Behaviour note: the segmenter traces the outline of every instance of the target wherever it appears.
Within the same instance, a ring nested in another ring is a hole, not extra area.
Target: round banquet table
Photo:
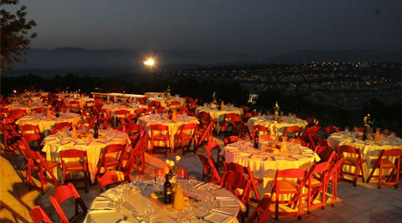
[[[308,124],[306,121],[292,116],[282,116],[282,121],[276,123],[277,129],[281,132],[283,132],[285,127],[290,127],[295,126],[303,128]],[[275,122],[273,116],[255,116],[257,117],[252,117],[248,120],[247,124],[249,128],[250,132],[252,130],[252,126],[261,125],[266,127],[269,129],[274,123]]]
[[[122,105],[118,103],[109,103],[111,104],[106,104],[102,106],[102,109],[104,109],[108,111],[111,116],[115,116],[115,112],[119,110],[126,110],[130,112],[130,114],[135,114],[135,111],[142,108],[147,108],[147,106],[138,104],[132,103],[126,105]]]
[[[87,133],[78,133],[78,136],[73,137],[71,132],[59,132],[56,134],[47,136],[42,143],[44,146],[42,151],[46,153],[46,159],[48,160],[55,161],[61,163],[59,153],[61,151],[72,149],[87,151],[88,164],[90,175],[92,182],[95,182],[95,177],[97,170],[97,165],[102,151],[106,146],[114,144],[129,144],[130,140],[128,136],[125,132],[118,131],[113,129],[109,129],[105,130],[101,129],[99,131],[99,139],[94,139],[91,132]],[[59,173],[55,173],[55,176],[59,179],[63,179],[61,171]]]
[[[16,121],[17,126],[18,125],[24,125],[28,124],[33,125],[38,125],[39,128],[42,133],[51,129],[55,124],[63,122],[68,122],[72,123],[73,126],[76,126],[80,120],[81,116],[79,114],[71,113],[61,113],[59,117],[57,118],[53,118],[45,116],[41,114],[32,114],[22,117]]]
[[[179,217],[184,215],[184,211],[176,211],[170,205],[166,205],[162,202],[156,199],[151,198],[151,192],[160,191],[162,188],[153,187],[151,182],[142,182],[139,189],[131,184],[123,184],[108,190],[95,198],[83,222],[86,223],[101,223],[120,222],[128,223],[145,222],[138,217],[144,215],[146,207],[150,205],[154,206],[154,212],[151,217],[152,222],[156,222],[170,223],[179,222]],[[206,190],[207,183],[195,189],[195,192],[190,192],[186,190],[187,180],[178,179],[178,183],[183,187],[185,196],[197,197],[201,201],[194,201],[190,199],[191,212],[187,212],[188,216],[195,216],[194,223],[199,222],[213,222],[238,223],[237,217],[239,210],[239,204],[237,198],[226,189],[217,189],[211,193],[217,199],[217,207],[209,213],[202,207],[205,206],[203,199],[202,194],[208,193]],[[127,197],[121,204],[119,210],[116,209],[115,201],[125,193]],[[222,201],[228,201],[232,204],[226,207]],[[218,220],[220,218],[226,219],[222,221]],[[212,221],[213,217],[217,221]],[[122,221],[125,216],[126,220]]]
[[[333,149],[337,149],[337,146],[348,145],[357,148],[361,149],[362,157],[365,161],[363,165],[363,171],[366,179],[371,170],[371,160],[377,158],[380,154],[382,150],[394,149],[397,148],[402,149],[402,139],[398,137],[381,134],[381,141],[366,140],[364,141],[359,138],[359,134],[363,134],[360,132],[353,132],[341,131],[331,134],[327,140],[330,144]],[[344,166],[345,170],[349,167]],[[377,175],[378,173],[378,169],[375,173]],[[354,171],[353,169],[348,171]]]
[[[229,107],[225,107],[224,109],[212,108],[210,106],[206,105],[207,106],[203,105],[205,106],[200,106],[196,108],[196,113],[206,112],[210,114],[211,118],[216,121],[215,126],[216,129],[219,129],[220,123],[224,121],[224,118],[225,114],[229,114],[232,113],[236,114],[241,115],[243,114],[243,110],[240,108],[231,106]]]
[[[248,141],[239,141],[228,145],[224,149],[226,163],[236,163],[249,168],[253,172],[254,178],[263,179],[262,189],[260,185],[259,191],[261,195],[271,191],[270,190],[268,182],[274,179],[277,170],[292,169],[292,168],[301,169],[307,169],[311,167],[314,162],[320,160],[319,156],[310,149],[293,143],[296,152],[293,153],[289,152],[288,156],[280,153],[276,154],[268,152],[264,152],[254,148],[253,143]],[[292,143],[288,142],[288,150],[290,150]]]
[[[30,106],[25,104],[17,103],[13,103],[9,105],[3,107],[11,110],[22,109],[26,111],[28,115],[32,113],[32,110],[34,110],[38,108],[50,108],[50,106],[46,104],[44,104],[40,102],[36,102],[35,104],[34,102],[32,106]]]
[[[90,101],[94,102],[94,99],[93,98],[85,97],[81,97],[79,98],[69,98],[64,100],[65,104],[65,105],[69,107],[70,102],[73,101],[78,101],[80,104],[81,108],[83,108],[85,106],[86,102]]]
[[[166,107],[167,106],[166,103],[166,99],[163,95],[163,97],[152,97],[148,98],[148,102],[152,101],[156,101],[160,102],[162,107]],[[183,107],[185,103],[185,99],[180,97],[172,96],[171,98],[170,96],[168,100],[169,102],[174,101],[178,101],[180,102],[180,106],[178,107]]]
[[[154,115],[148,115],[140,117],[138,121],[142,129],[149,131],[149,135],[151,135],[151,133],[149,130],[149,126],[157,124],[160,124],[168,126],[169,130],[170,138],[169,145],[170,143],[170,148],[173,149],[174,147],[174,137],[175,135],[178,131],[180,126],[181,126],[185,124],[194,123],[199,124],[199,123],[198,119],[192,116],[182,115],[177,115],[177,120],[175,121],[168,119],[163,119],[160,114],[156,114]]]

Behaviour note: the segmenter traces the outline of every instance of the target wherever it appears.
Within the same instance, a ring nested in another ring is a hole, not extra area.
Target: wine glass
[[[194,189],[195,183],[196,185],[197,180],[195,175],[190,175],[189,178],[190,190],[193,191]]]
[[[155,210],[153,205],[152,204],[148,204],[145,209],[144,218],[145,222],[150,222],[150,221]]]
[[[141,180],[139,176],[136,176],[134,180],[134,183],[137,188],[141,187],[140,186]]]

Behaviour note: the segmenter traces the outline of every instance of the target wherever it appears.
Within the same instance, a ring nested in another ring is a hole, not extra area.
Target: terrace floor
[[[335,223],[340,222],[356,222],[361,223],[368,222],[372,223],[377,222],[400,222],[402,218],[402,188],[396,189],[393,187],[385,187],[378,189],[376,183],[359,183],[357,187],[353,187],[351,183],[340,181],[338,189],[338,193],[339,199],[336,203],[333,209],[329,204],[323,209],[316,209],[310,214],[304,214],[302,220],[300,221],[295,217],[280,217],[279,222],[327,222]],[[24,182],[24,158],[20,155],[7,158],[3,153],[0,157],[0,222],[32,222],[28,211],[36,205],[40,205],[51,218],[57,222],[58,217],[48,198],[48,197],[54,193],[54,187],[48,183],[48,189],[43,196],[36,190],[29,191]],[[191,154],[186,154],[186,156],[181,160],[179,166],[189,168],[189,174],[197,175],[200,180],[202,171],[202,165],[197,155]],[[144,179],[152,179],[154,175],[154,169],[158,169],[164,166],[165,157],[162,155],[151,156],[146,154],[147,169],[145,174],[140,176]],[[78,191],[82,197],[86,205],[89,207],[92,201],[99,193],[99,189],[98,185],[92,185],[90,191],[86,194],[83,189]],[[68,204],[62,208],[67,211],[67,216],[71,216],[74,211],[73,205]],[[181,155],[181,152],[167,156],[173,159],[175,155]],[[276,222],[272,217],[266,222]]]

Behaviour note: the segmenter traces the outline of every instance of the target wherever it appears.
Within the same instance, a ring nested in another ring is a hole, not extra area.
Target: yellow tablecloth
[[[152,215],[157,221],[165,223],[173,223],[178,222],[178,219],[182,212],[175,211],[174,209],[166,207],[162,202],[152,199],[150,195],[155,189],[151,186],[139,191],[130,191],[128,197],[122,205],[122,209],[118,212],[114,207],[108,210],[102,209],[100,210],[95,208],[101,204],[107,207],[111,200],[115,199],[126,190],[122,185],[102,193],[104,194],[95,198],[87,215],[83,222],[86,223],[107,223],[116,222],[126,216],[127,218],[125,222],[137,223],[142,221],[133,216],[143,215],[145,213],[145,209],[148,205],[152,205],[154,208],[154,214]],[[228,220],[224,222],[231,223],[237,223],[238,221],[236,217],[239,211],[239,207],[219,207],[219,210],[227,213]],[[212,193],[217,199],[236,200],[235,196],[225,189],[219,189]],[[199,208],[203,205],[203,201],[196,203],[191,203],[190,206],[192,207],[190,215],[201,217],[206,215],[208,213]],[[207,193],[202,189],[196,189],[197,193]],[[193,223],[203,222],[207,222],[197,218]],[[179,181],[180,184],[185,184],[185,181]]]
[[[277,126],[278,131],[283,132],[285,127],[297,126],[303,128],[308,124],[306,121],[298,118],[286,116],[283,116],[281,122],[277,122],[276,126]],[[273,116],[257,116],[255,117],[251,117],[248,121],[247,123],[250,131],[251,131],[251,126],[261,125],[266,127],[269,129],[274,123],[274,121]]]
[[[357,137],[359,133],[355,132],[348,132],[342,131],[335,133],[331,134],[327,140],[330,144],[333,149],[337,149],[337,145],[348,145],[357,148],[361,149],[362,154],[362,158],[366,161],[363,166],[364,174],[366,178],[370,172],[371,164],[371,160],[377,158],[380,154],[382,150],[385,150],[397,148],[402,149],[402,139],[398,137],[393,138],[389,136],[385,135],[381,135],[381,140],[377,142],[377,141],[366,140],[366,141],[361,140]]]
[[[156,101],[160,102],[162,107],[166,107],[167,105],[166,106],[166,101],[165,97],[152,97],[148,98],[149,103],[151,101]],[[180,97],[177,97],[173,96],[168,99],[169,102],[174,101],[179,101],[180,103],[180,107],[184,106],[185,102],[185,99]]]
[[[26,110],[27,114],[31,114],[32,112],[32,110],[34,110],[38,108],[49,108],[51,107],[47,105],[40,102],[36,102],[38,103],[35,103],[31,106],[25,105],[27,104],[13,103],[9,105],[3,107],[11,110],[21,109]]]
[[[146,115],[148,116],[143,116],[139,118],[139,123],[142,129],[148,130],[149,131],[149,135],[151,135],[151,131],[150,133],[149,128],[150,125],[161,124],[168,126],[169,130],[170,138],[169,145],[170,143],[170,148],[173,149],[174,147],[174,136],[178,131],[180,126],[185,125],[183,124],[195,123],[199,124],[199,123],[198,119],[192,116],[182,115],[177,115],[177,121],[167,120],[164,119],[159,116],[161,115]]]
[[[34,125],[38,125],[41,132],[47,131],[51,129],[55,124],[63,122],[68,122],[72,123],[73,127],[77,125],[81,117],[79,114],[69,113],[61,113],[59,117],[57,118],[50,118],[43,116],[40,114],[35,115],[33,114],[25,116],[17,120],[16,123],[18,125],[24,125],[29,124]]]
[[[224,118],[225,114],[235,113],[236,114],[241,115],[243,114],[243,110],[241,108],[235,107],[226,107],[223,109],[211,108],[208,106],[201,106],[196,108],[196,113],[205,112],[209,113],[212,119],[217,120],[217,122],[222,122]]]
[[[116,111],[121,110],[127,110],[131,113],[129,114],[134,114],[136,110],[143,108],[147,108],[147,106],[138,104],[128,104],[126,107],[125,105],[110,103],[112,104],[106,104],[102,106],[102,109],[104,109],[108,111],[111,116],[114,116]]]
[[[253,147],[253,143],[246,141],[240,141],[227,145],[224,149],[226,162],[231,163],[233,162],[250,168],[255,178],[263,179],[263,183],[259,190],[261,195],[270,191],[268,181],[274,179],[277,170],[292,169],[292,168],[301,169],[307,169],[311,167],[314,162],[320,160],[319,156],[310,149],[306,147],[298,146],[297,151],[301,152],[293,155],[289,152],[288,156],[281,154],[274,154],[266,152],[262,152]]]
[[[90,132],[87,137],[80,138],[68,136],[61,137],[60,134],[50,135],[45,138],[42,143],[44,146],[42,151],[46,153],[46,159],[54,161],[61,163],[60,162],[59,152],[64,150],[75,149],[87,151],[88,161],[89,170],[92,182],[95,182],[95,177],[97,170],[97,166],[102,150],[107,146],[113,144],[127,144],[131,142],[127,134],[123,132],[111,129],[106,130],[99,130],[99,138],[94,140]],[[59,173],[55,176],[59,178],[57,179],[62,179],[62,173],[60,168]]]

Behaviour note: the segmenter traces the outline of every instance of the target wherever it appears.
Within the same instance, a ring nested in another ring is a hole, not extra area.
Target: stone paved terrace
[[[396,189],[393,187],[384,187],[378,190],[375,183],[365,184],[359,183],[357,187],[353,187],[351,183],[340,181],[338,189],[338,193],[339,199],[336,203],[333,209],[329,204],[323,209],[316,209],[310,214],[304,213],[301,221],[294,217],[281,217],[278,222],[329,222],[333,223],[342,222],[352,222],[361,223],[368,222],[372,223],[377,222],[402,222],[402,188]],[[23,157],[19,155],[9,158],[3,154],[0,158],[0,222],[32,222],[28,211],[35,205],[40,205],[51,218],[58,222],[58,216],[47,198],[54,193],[54,187],[48,183],[48,189],[44,195],[41,195],[39,191],[35,190],[29,191],[24,182]],[[145,174],[140,177],[144,179],[152,179],[155,168],[159,168],[165,165],[164,161],[165,157],[161,155],[152,156],[146,155],[147,169]],[[189,174],[195,174],[200,178],[202,167],[197,155],[187,154],[178,165],[189,168]],[[87,206],[90,206],[91,202],[99,193],[99,189],[98,185],[93,185],[87,194],[82,190],[78,190]],[[67,203],[63,208],[69,217],[74,212],[73,205]],[[173,159],[175,155],[181,155],[181,151],[171,155],[167,156]],[[266,222],[277,222],[272,217]],[[137,175],[133,172],[132,176]]]

